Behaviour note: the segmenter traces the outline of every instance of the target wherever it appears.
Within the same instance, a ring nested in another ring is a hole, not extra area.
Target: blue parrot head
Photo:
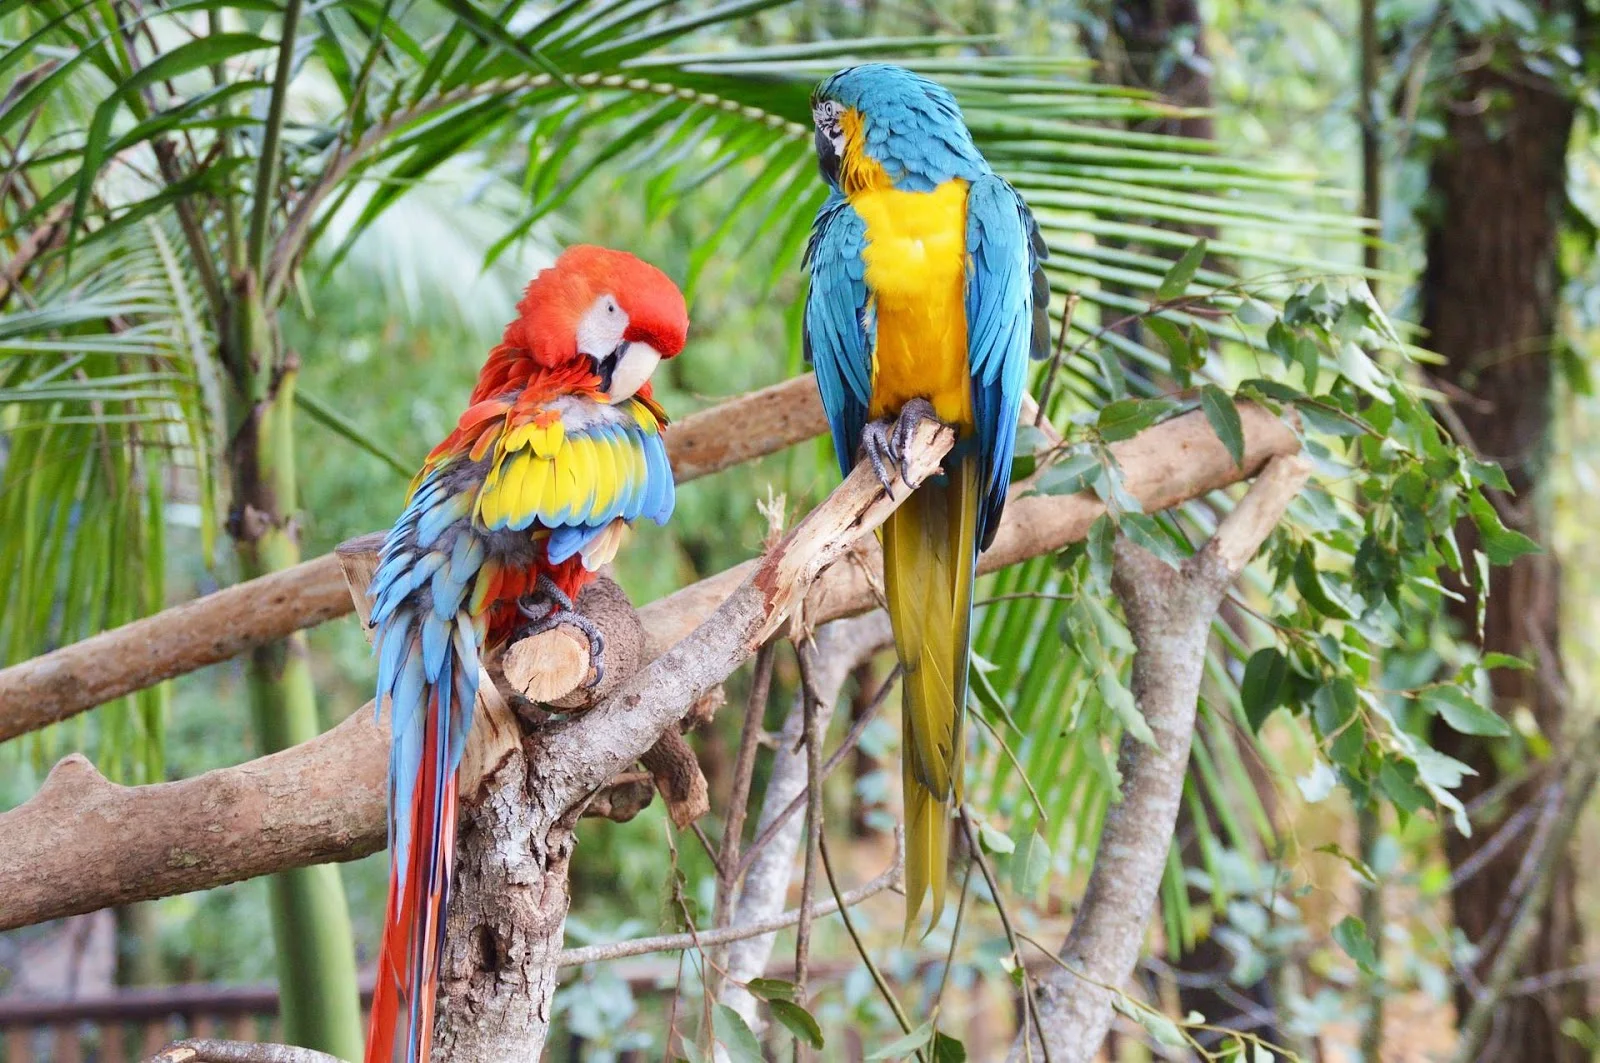
[[[942,86],[907,69],[888,64],[872,63],[846,68],[823,81],[811,96],[816,148],[823,177],[833,188],[850,193],[851,174],[861,174],[875,162],[896,189],[928,192],[952,178],[974,179],[990,171],[971,139],[954,96]]]

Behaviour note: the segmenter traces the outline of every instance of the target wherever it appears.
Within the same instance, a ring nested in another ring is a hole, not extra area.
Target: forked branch
[[[1111,1022],[1114,1002],[1138,960],[1172,840],[1187,769],[1208,638],[1216,610],[1231,585],[1275,527],[1310,475],[1309,461],[1297,455],[1275,458],[1205,546],[1177,570],[1121,536],[1116,542],[1113,587],[1123,606],[1135,649],[1131,684],[1139,708],[1155,739],[1153,747],[1125,734],[1118,764],[1124,783],[1121,799],[1108,810],[1087,890],[1060,955],[1064,964],[1040,979],[1036,1011],[1054,1063],[1088,1063],[1095,1058]],[[1020,1036],[1008,1058],[1015,1063],[1028,1057],[1028,1047]]]

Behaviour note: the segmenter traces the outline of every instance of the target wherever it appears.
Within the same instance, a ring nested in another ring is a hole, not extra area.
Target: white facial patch
[[[612,373],[610,390],[606,393],[609,403],[618,403],[634,395],[650,377],[662,357],[658,351],[650,345],[642,342],[632,342],[625,350]]]
[[[844,135],[842,127],[843,107],[835,100],[823,100],[813,108],[813,119],[815,127],[828,140],[836,155],[842,158],[844,151]]]
[[[628,316],[622,309],[613,296],[607,294],[601,296],[579,321],[576,332],[577,348],[579,352],[599,361],[607,357],[621,342],[629,322]]]

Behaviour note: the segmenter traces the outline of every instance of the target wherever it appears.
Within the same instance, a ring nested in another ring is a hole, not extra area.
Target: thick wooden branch
[[[7,839],[8,859],[0,862],[0,930],[119,904],[200,889],[292,867],[361,857],[384,845],[384,778],[388,736],[371,722],[370,705],[314,741],[278,754],[176,783],[130,788],[108,783],[80,756],[59,763],[39,795],[0,817],[0,836]],[[1152,512],[1255,475],[1270,459],[1299,451],[1294,430],[1258,407],[1241,405],[1247,460],[1239,469],[1199,413],[1178,418],[1113,447],[1133,494]],[[1102,507],[1093,496],[1013,497],[995,545],[979,560],[984,572],[1055,550],[1083,537]],[[750,561],[639,609],[648,660],[682,640],[758,568]],[[869,537],[855,545],[863,564],[850,557],[826,570],[806,597],[806,616],[812,624],[863,612],[878,604],[872,584],[879,570],[877,545]],[[344,580],[332,564],[339,595],[348,603]]]
[[[44,727],[122,695],[223,660],[352,611],[338,559],[330,553],[283,571],[213,593],[0,671],[0,742]],[[685,418],[668,429],[669,450],[676,479],[681,483],[773,453],[822,433],[826,426],[813,379],[807,375],[737,398]]]
[[[1154,737],[1154,747],[1125,734],[1118,759],[1124,786],[1121,799],[1108,810],[1088,886],[1060,955],[1067,969],[1054,968],[1041,979],[1037,993],[1038,1019],[1054,1063],[1088,1063],[1096,1057],[1112,1019],[1114,999],[1138,960],[1171,845],[1187,769],[1208,639],[1216,611],[1226,592],[1274,528],[1310,473],[1310,463],[1298,455],[1275,458],[1204,548],[1177,570],[1120,536],[1117,542],[1113,583],[1136,647],[1131,682],[1138,706]],[[1012,1045],[1011,1063],[1042,1056],[1031,1027]]]

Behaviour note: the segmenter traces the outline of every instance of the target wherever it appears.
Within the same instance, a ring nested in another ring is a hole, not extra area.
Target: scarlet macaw
[[[967,694],[972,594],[977,553],[992,542],[1004,507],[1028,357],[1042,357],[1049,344],[1048,287],[1041,265],[1047,253],[1033,217],[1018,193],[994,172],[975,146],[952,94],[934,82],[891,64],[868,64],[845,69],[822,82],[812,97],[816,151],[831,193],[816,215],[806,256],[811,281],[804,316],[805,355],[813,364],[841,470],[848,473],[861,449],[887,486],[885,461],[903,461],[903,450],[919,420],[932,417],[956,427],[959,441],[936,474],[882,526],[886,595],[903,673],[903,781],[908,824],[906,925],[909,932],[931,887],[933,923],[944,905],[950,808],[962,799],[962,724]]]
[[[579,592],[616,553],[626,524],[642,516],[664,524],[674,508],[675,488],[662,433],[668,419],[651,397],[649,378],[661,358],[673,358],[685,344],[688,321],[684,297],[664,273],[627,253],[575,245],[529,284],[517,312],[482,369],[469,406],[452,433],[432,451],[412,485],[405,509],[386,538],[371,588],[378,663],[377,702],[390,699],[393,735],[389,771],[389,894],[366,1063],[425,1063],[429,1055],[436,981],[450,886],[456,826],[456,777],[473,711],[482,651],[513,636],[571,623],[586,633],[598,672],[604,647],[598,629],[571,608]]]

